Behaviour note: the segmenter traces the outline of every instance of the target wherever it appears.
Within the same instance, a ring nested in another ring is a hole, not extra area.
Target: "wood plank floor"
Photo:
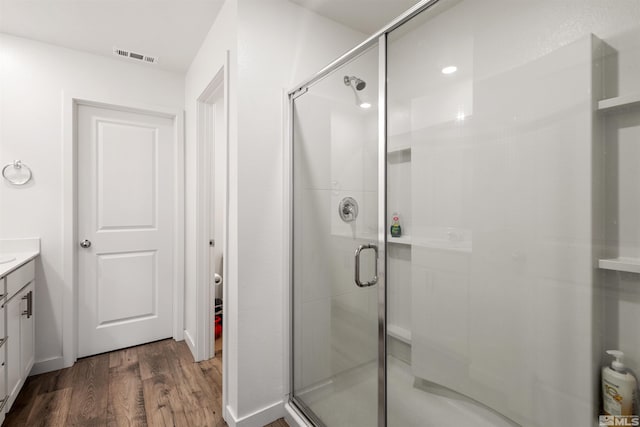
[[[28,378],[5,421],[2,427],[17,426],[117,426],[133,426],[222,427],[228,425],[222,418],[222,386],[221,351],[212,360],[195,363],[186,344],[170,339],[77,360],[73,367]],[[268,426],[272,427],[288,427],[287,423],[281,418]]]

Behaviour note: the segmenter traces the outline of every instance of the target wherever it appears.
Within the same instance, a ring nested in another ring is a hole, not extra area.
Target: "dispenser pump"
[[[619,372],[623,372],[625,371],[625,367],[623,361],[624,357],[624,353],[622,351],[616,350],[609,350],[605,352],[613,357],[616,359],[612,362],[611,366],[614,370]]]

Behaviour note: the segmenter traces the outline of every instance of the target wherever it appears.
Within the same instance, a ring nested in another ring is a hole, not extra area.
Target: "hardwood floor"
[[[78,360],[73,367],[28,378],[2,426],[133,426],[222,427],[228,425],[222,418],[222,385],[221,352],[212,360],[195,363],[186,343],[170,339]],[[288,427],[287,423],[281,418],[268,426],[272,427]]]

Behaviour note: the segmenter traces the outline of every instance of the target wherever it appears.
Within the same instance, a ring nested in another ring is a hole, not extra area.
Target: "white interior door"
[[[174,163],[172,159],[175,143],[173,119],[154,115],[80,105],[77,118],[78,154],[78,236],[79,290],[78,301],[79,331],[78,356],[82,357],[165,338],[172,336],[173,253]]]

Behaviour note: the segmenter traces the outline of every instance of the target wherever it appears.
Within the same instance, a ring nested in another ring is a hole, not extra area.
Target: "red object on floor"
[[[220,315],[216,315],[215,317],[215,321],[214,328],[215,338],[219,338],[221,336],[222,332],[222,316]]]

